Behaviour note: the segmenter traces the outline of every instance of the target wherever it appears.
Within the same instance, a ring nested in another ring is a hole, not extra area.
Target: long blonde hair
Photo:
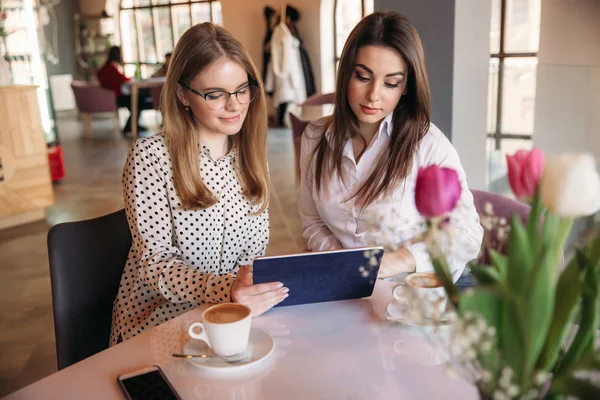
[[[199,161],[200,147],[200,140],[195,122],[177,96],[178,81],[188,85],[204,68],[221,58],[225,57],[242,66],[246,71],[250,82],[258,85],[257,94],[251,103],[245,120],[239,133],[231,137],[236,150],[236,172],[244,194],[255,204],[262,204],[257,213],[264,211],[268,205],[269,199],[270,184],[267,166],[266,141],[268,124],[267,119],[267,108],[264,87],[257,70],[243,46],[223,28],[208,22],[193,26],[180,38],[172,55],[161,97],[161,108],[164,114],[164,124],[167,147],[172,160],[174,183],[175,188],[184,208],[189,209],[200,209],[210,207],[218,201],[202,180]]]

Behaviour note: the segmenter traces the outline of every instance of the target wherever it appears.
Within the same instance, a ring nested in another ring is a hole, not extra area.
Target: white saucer
[[[260,329],[252,327],[250,333],[248,346],[248,350],[252,353],[250,360],[238,363],[229,363],[217,356],[209,358],[194,358],[186,359],[193,365],[203,369],[228,371],[232,370],[237,371],[252,367],[266,358],[274,351],[275,343],[272,336]],[[199,340],[191,339],[185,343],[183,350],[185,354],[193,354],[204,353],[206,350],[206,344]]]
[[[447,311],[440,320],[436,320],[425,318],[416,318],[410,313],[409,306],[394,300],[395,301],[390,302],[386,308],[387,314],[386,318],[391,321],[398,322],[415,327],[429,328],[432,327],[448,326],[453,324],[456,319],[456,313],[452,311]]]

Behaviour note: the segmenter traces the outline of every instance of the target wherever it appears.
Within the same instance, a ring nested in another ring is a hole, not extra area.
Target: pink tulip
[[[545,161],[544,152],[534,147],[531,151],[523,150],[519,150],[513,156],[508,155],[506,156],[508,167],[508,180],[514,194],[520,199],[531,200],[534,196],[543,173]]]
[[[454,169],[441,167],[436,165],[432,165],[427,167],[419,169],[416,183],[415,194],[415,200],[416,206],[421,215],[427,218],[441,217],[449,213],[454,209],[460,198],[462,189],[457,173]]]

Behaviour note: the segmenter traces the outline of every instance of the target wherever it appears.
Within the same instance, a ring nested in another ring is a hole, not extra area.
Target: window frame
[[[175,3],[171,0],[167,3],[161,4],[153,4],[157,0],[151,0],[151,5],[135,6],[136,0],[133,6],[122,6],[121,1],[119,3],[119,12],[117,22],[119,29],[119,42],[123,44],[123,38],[121,26],[121,11],[132,11],[136,32],[135,43],[135,50],[138,62],[123,62],[124,67],[130,65],[151,66],[160,66],[164,60],[164,51],[159,54],[159,45],[160,33],[154,21],[154,8],[168,8],[169,12],[169,18],[171,29],[173,48],[176,46],[177,40],[175,36],[175,30],[173,24],[173,17],[172,8],[175,6],[187,6],[191,25],[193,27],[192,8],[192,4],[208,3],[210,8],[210,22],[214,22],[215,12],[214,3],[221,3],[221,0],[189,0]],[[144,47],[139,34],[138,10],[143,10],[147,9],[151,11],[151,17],[154,42],[154,47],[158,62],[153,62],[142,60],[140,56],[143,52],[141,46]],[[220,9],[222,13],[222,3]]]
[[[335,76],[337,80],[337,65],[342,55],[338,56],[338,51],[337,53],[338,43],[337,37],[338,29],[338,23],[337,16],[338,0],[334,0],[333,9],[333,47],[334,57],[333,57]],[[367,8],[366,4],[367,0],[361,0],[361,19],[365,17],[366,15]]]
[[[499,52],[490,54],[490,60],[494,59],[498,59],[498,67],[497,88],[495,114],[495,132],[487,132],[487,138],[493,138],[495,150],[500,150],[502,139],[512,139],[533,140],[533,134],[519,134],[507,132],[503,132],[502,127],[502,114],[503,110],[502,105],[504,95],[503,90],[505,63],[506,59],[531,58],[538,59],[539,45],[538,46],[538,51],[532,52],[506,52],[505,49],[506,42],[505,37],[507,25],[506,21],[507,13],[508,0],[500,0],[500,31]]]

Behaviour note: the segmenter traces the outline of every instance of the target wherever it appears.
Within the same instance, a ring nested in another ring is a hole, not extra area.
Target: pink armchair
[[[299,163],[301,146],[301,139],[304,131],[309,122],[303,121],[301,120],[292,113],[290,113],[290,119],[292,131],[294,147],[295,157],[296,182],[299,186],[300,182],[300,167]],[[316,105],[333,104],[335,96],[335,93],[325,93],[327,94],[318,93],[311,96],[303,103],[299,106],[309,106]]]
[[[114,132],[116,137],[119,138],[120,134],[118,112],[118,108],[116,98],[116,94],[112,91],[84,81],[73,81],[71,84],[77,106],[81,114],[84,124],[84,136],[89,137],[91,133],[91,113],[100,113],[113,112],[114,118]]]

